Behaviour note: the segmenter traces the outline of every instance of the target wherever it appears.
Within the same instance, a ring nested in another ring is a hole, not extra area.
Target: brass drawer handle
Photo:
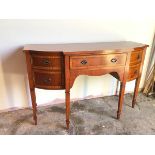
[[[51,82],[51,78],[47,78],[49,79],[44,79],[45,84],[46,83],[50,83]]]
[[[138,61],[140,58],[140,54],[138,54],[137,59]]]
[[[49,64],[49,60],[45,59],[44,61],[43,59],[43,64],[48,65]]]
[[[135,76],[138,72],[136,69],[134,72]]]
[[[116,63],[117,61],[117,59],[116,58],[112,58],[111,61],[112,63]]]
[[[87,61],[86,60],[82,60],[81,63],[82,65],[86,65],[87,63]]]

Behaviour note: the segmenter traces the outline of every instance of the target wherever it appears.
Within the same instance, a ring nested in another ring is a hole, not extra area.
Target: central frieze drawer
[[[124,66],[126,62],[126,54],[109,54],[107,55],[99,55],[83,56],[71,56],[70,59],[70,68],[73,69],[92,68],[99,67],[105,66],[103,67],[119,66]]]

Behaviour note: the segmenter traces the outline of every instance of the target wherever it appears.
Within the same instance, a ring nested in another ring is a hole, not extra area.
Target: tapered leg
[[[33,113],[33,117],[35,124],[36,126],[37,124],[37,113],[36,115],[37,111],[37,107],[36,100],[35,89],[31,89],[30,91],[31,95],[32,105]]]
[[[120,119],[120,116],[122,111],[122,107],[124,100],[124,95],[126,82],[121,82],[119,95],[119,99],[118,108],[117,115],[117,119]]]
[[[136,79],[134,93],[132,103],[132,107],[133,109],[136,103],[136,98],[138,94],[138,92],[140,81],[141,78],[140,77]]]
[[[70,90],[67,91],[67,89],[65,93],[66,93],[66,125],[68,130],[69,128],[70,120],[69,122],[70,114]]]
[[[70,116],[70,74],[69,67],[70,65],[69,60],[69,56],[65,56],[65,87],[66,101],[66,125],[67,129],[69,129],[70,121],[69,122]]]
[[[36,116],[37,108],[36,99],[35,90],[35,86],[33,78],[33,74],[32,69],[31,60],[30,51],[25,51],[27,64],[28,77],[29,79],[30,92],[32,104],[33,114],[33,118],[35,122],[35,125],[37,125],[37,114]]]

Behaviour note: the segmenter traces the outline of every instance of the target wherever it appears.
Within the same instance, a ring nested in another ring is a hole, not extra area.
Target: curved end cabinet
[[[136,98],[138,93],[139,85],[141,77],[144,60],[146,49],[148,45],[133,42],[125,41],[121,42],[110,42],[88,43],[83,43],[61,44],[46,44],[26,45],[23,50],[26,56],[27,69],[29,81],[30,91],[32,101],[33,115],[33,119],[37,125],[37,106],[36,101],[35,88],[54,90],[65,89],[66,99],[66,122],[67,128],[69,128],[70,108],[70,88],[72,87],[77,76],[82,75],[94,76],[98,76],[106,74],[110,74],[114,77],[120,81],[120,88],[118,106],[117,115],[117,119],[119,119],[121,114],[126,82],[133,80],[136,80],[133,99],[132,102],[132,107],[134,107],[136,102]]]

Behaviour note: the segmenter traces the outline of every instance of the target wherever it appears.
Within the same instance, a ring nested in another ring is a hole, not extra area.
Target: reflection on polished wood
[[[35,124],[37,124],[37,108],[35,92],[35,88],[47,89],[54,90],[61,89],[65,89],[66,99],[66,122],[67,128],[69,128],[70,108],[70,90],[73,85],[75,80],[77,76],[82,75],[94,76],[98,76],[106,74],[110,74],[118,80],[120,81],[120,89],[118,107],[117,113],[117,117],[119,120],[122,110],[126,82],[133,80],[136,80],[136,82],[132,104],[132,108],[135,105],[143,66],[146,49],[148,45],[133,42],[123,41],[121,42],[110,42],[88,43],[82,43],[60,44],[46,44],[26,45],[23,49],[26,55],[27,68],[28,74],[31,97],[32,101],[33,113],[33,117],[35,121]]]

